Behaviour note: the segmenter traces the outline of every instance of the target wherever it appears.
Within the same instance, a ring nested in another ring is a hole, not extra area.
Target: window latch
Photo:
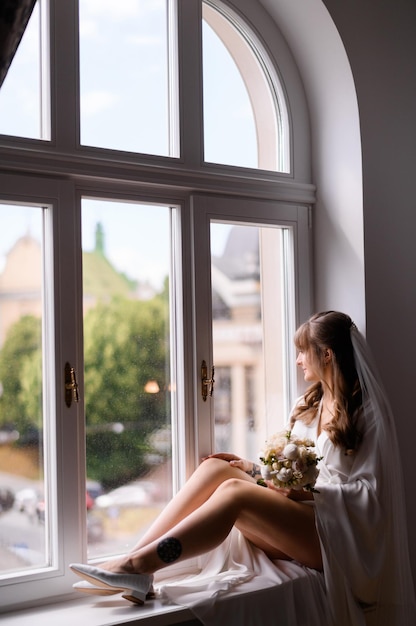
[[[75,370],[67,361],[65,367],[65,402],[68,408],[71,406],[72,400],[75,402],[79,402],[79,396],[78,387]]]
[[[203,401],[206,401],[208,394],[210,397],[213,395],[215,379],[214,381],[214,366],[212,366],[211,371],[211,378],[207,378],[208,374],[208,370],[207,365],[205,360],[203,360],[201,366],[201,390]]]

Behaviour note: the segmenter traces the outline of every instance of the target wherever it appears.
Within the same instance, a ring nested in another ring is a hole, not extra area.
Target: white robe
[[[309,569],[293,561],[278,560],[273,562],[262,551],[246,540],[238,530],[234,528],[222,544],[207,554],[200,560],[199,567],[193,574],[182,577],[166,578],[163,570],[155,575],[155,589],[159,597],[166,602],[187,606],[205,626],[217,626],[222,623],[231,626],[257,626],[268,623],[278,626],[328,626],[324,618],[326,601],[323,575],[315,570]]]
[[[317,529],[321,545],[324,568],[323,574],[292,561],[270,561],[263,552],[251,544],[235,528],[221,545],[202,558],[200,571],[183,580],[161,581],[157,585],[160,596],[167,601],[190,607],[203,624],[210,626],[225,623],[229,626],[257,626],[262,623],[271,623],[277,626],[362,626],[366,624],[364,611],[374,611],[377,626],[411,626],[416,624],[413,604],[403,607],[397,605],[395,585],[398,571],[400,581],[412,587],[411,575],[406,555],[397,557],[403,559],[403,564],[394,562],[396,549],[389,537],[389,511],[385,513],[379,499],[380,495],[379,456],[375,451],[375,421],[367,423],[365,435],[358,452],[352,455],[345,455],[342,450],[334,446],[324,431],[317,437],[318,416],[309,426],[297,420],[292,432],[315,441],[317,454],[323,457],[319,464],[320,473],[317,481],[314,502]]]
[[[374,442],[371,432],[367,431],[357,454],[346,455],[341,448],[334,446],[324,430],[318,437],[317,432],[319,417],[319,415],[309,427],[297,420],[292,432],[303,438],[309,438],[316,442],[316,454],[323,457],[319,465],[320,472],[316,484],[317,492],[314,497],[317,529],[320,540],[324,566],[325,583],[329,599],[328,606],[330,623],[340,626],[358,626],[365,625],[364,606],[371,607],[377,603],[378,599],[377,581],[379,572],[384,565],[384,518],[377,497],[377,479],[373,472],[373,463],[371,451]]]

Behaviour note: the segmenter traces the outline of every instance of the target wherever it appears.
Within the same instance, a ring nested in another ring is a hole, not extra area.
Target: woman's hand
[[[217,454],[212,454],[204,458],[218,458],[228,462],[232,466],[242,470],[243,472],[248,473],[252,472],[253,466],[253,462],[249,461],[230,453],[215,453]]]
[[[309,491],[302,489],[298,490],[287,488],[280,488],[275,486],[272,481],[267,480],[265,482],[268,488],[273,490],[290,499],[298,501],[313,500],[313,493]]]

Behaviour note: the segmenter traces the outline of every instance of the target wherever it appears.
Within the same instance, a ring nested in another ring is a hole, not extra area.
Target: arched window
[[[315,201],[310,176],[308,114],[299,74],[284,40],[258,0],[131,0],[115,4],[109,0],[39,0],[19,50],[0,93],[0,232],[0,440],[12,448],[24,432],[37,447],[31,479],[32,513],[40,523],[31,528],[36,546],[27,546],[29,516],[16,508],[0,517],[11,550],[11,560],[0,562],[0,607],[65,595],[72,589],[68,563],[118,550],[113,535],[126,547],[125,529],[131,530],[129,515],[116,516],[117,508],[104,498],[91,512],[91,499],[140,477],[141,485],[134,495],[150,516],[139,521],[144,528],[215,440],[233,442],[256,454],[261,426],[282,418],[295,393],[295,370],[290,337],[296,322],[311,312],[309,205]],[[214,354],[218,364],[218,396],[201,397],[202,361],[211,372]],[[41,77],[32,83],[24,80],[35,66]],[[145,478],[163,460],[163,472]],[[33,104],[37,121],[24,117]],[[5,337],[17,322],[16,336]],[[27,342],[27,327],[36,341]],[[109,542],[96,539],[107,532]],[[32,47],[42,52],[30,58]],[[16,474],[13,483],[25,487]],[[217,415],[212,405],[218,397]]]
[[[175,2],[154,2],[147,0],[118,6],[86,0],[79,0],[79,127],[81,145],[153,155],[180,157],[178,137],[178,71],[176,9]],[[262,169],[286,173],[290,171],[290,133],[288,109],[281,80],[264,46],[247,22],[226,4],[217,0],[207,0],[202,3],[203,33],[202,39],[203,127],[204,161],[212,163]],[[48,46],[46,13],[47,3],[38,1],[0,96],[0,133],[36,139],[50,139],[51,133]]]
[[[288,173],[290,164],[289,143],[290,132],[286,100],[279,77],[264,47],[247,23],[226,5],[216,0],[206,0],[203,4],[203,51],[204,119],[204,159],[209,162],[257,168]]]

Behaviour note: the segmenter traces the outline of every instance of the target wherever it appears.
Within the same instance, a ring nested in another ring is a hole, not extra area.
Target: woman
[[[385,397],[374,375],[365,341],[347,315],[331,311],[315,315],[298,329],[294,339],[298,351],[297,364],[303,369],[305,381],[312,384],[296,405],[291,417],[292,432],[315,441],[319,457],[323,456],[315,492],[277,489],[269,481],[267,490],[257,485],[261,470],[256,464],[231,454],[215,454],[205,459],[137,545],[128,555],[105,563],[99,568],[74,563],[70,568],[86,581],[74,586],[81,590],[99,594],[122,592],[125,598],[138,603],[143,602],[151,589],[153,573],[174,562],[206,553],[219,546],[235,526],[247,541],[261,550],[271,559],[288,559],[324,573],[328,613],[321,622],[339,626],[365,624],[364,610],[373,609],[376,623],[403,626],[416,623],[413,588],[407,554],[406,531],[398,453],[393,423]],[[385,472],[387,459],[396,461]]]

